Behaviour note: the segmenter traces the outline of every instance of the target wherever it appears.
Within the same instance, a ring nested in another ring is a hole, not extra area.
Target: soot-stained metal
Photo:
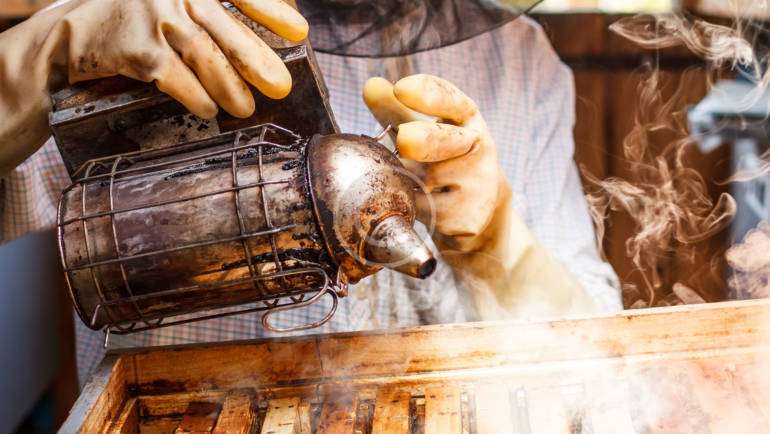
[[[92,328],[130,332],[191,321],[189,317],[171,320],[167,318],[220,308],[249,305],[236,311],[202,314],[194,319],[264,310],[263,326],[277,331],[267,316],[277,311],[307,306],[327,294],[334,300],[332,310],[323,318],[298,328],[316,327],[330,318],[337,306],[337,297],[345,295],[346,285],[372,274],[385,266],[418,278],[428,277],[436,262],[412,227],[415,218],[414,185],[396,157],[371,137],[348,135],[317,135],[310,141],[276,125],[264,124],[173,148],[124,154],[87,163],[82,177],[65,190],[60,203],[58,221],[61,256],[72,298],[82,320]]]
[[[412,228],[415,218],[414,183],[396,156],[372,138],[346,134],[329,136],[316,136],[312,140],[307,153],[308,178],[321,232],[328,241],[329,254],[345,271],[345,275],[352,284],[385,266],[422,279],[433,272],[436,263],[430,252]],[[396,231],[385,229],[399,227]]]
[[[264,35],[291,71],[295,83],[288,98],[273,101],[253,90],[258,110],[246,120],[220,113],[216,119],[202,120],[187,112],[182,105],[148,85],[119,77],[79,84],[55,94],[50,126],[74,183],[62,193],[58,216],[58,241],[68,286],[78,314],[89,327],[121,334],[258,310],[264,312],[262,323],[268,330],[281,331],[270,317],[280,311],[304,307],[326,296],[333,299],[327,314],[290,330],[317,327],[330,319],[348,285],[386,266],[419,278],[428,276],[436,263],[414,230],[414,187],[397,158],[373,138],[338,134],[321,74],[308,44],[291,45]]]

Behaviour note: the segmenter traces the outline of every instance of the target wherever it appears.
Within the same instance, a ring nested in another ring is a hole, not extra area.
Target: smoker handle
[[[274,332],[291,332],[312,329],[321,326],[330,320],[337,310],[339,297],[333,286],[329,285],[328,281],[321,290],[311,298],[305,301],[290,305],[282,306],[273,308],[264,313],[261,320],[262,326],[267,330]],[[272,315],[277,313],[301,308],[309,306],[317,302],[321,297],[327,293],[331,295],[333,303],[331,308],[327,314],[321,319],[315,322],[299,326],[283,328],[271,325],[269,320]]]

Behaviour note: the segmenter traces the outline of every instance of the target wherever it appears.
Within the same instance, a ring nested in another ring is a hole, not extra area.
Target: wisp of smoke
[[[733,28],[714,24],[701,20],[691,20],[681,15],[675,14],[662,14],[650,16],[639,16],[618,20],[609,27],[612,31],[641,46],[648,49],[661,49],[675,46],[684,45],[692,52],[716,67],[721,67],[728,62],[733,66],[739,65],[749,65],[756,61],[751,43],[744,38],[739,27]]]
[[[641,15],[618,20],[610,26],[610,30],[644,48],[657,50],[684,45],[694,54],[704,60],[709,68],[715,69],[727,67],[734,69],[742,67],[742,75],[757,85],[757,89],[743,100],[740,105],[747,108],[755,104],[765,89],[770,83],[770,72],[767,68],[767,55],[758,51],[754,43],[759,33],[766,33],[766,30],[750,21],[744,22],[736,18],[734,26],[730,27],[711,23],[701,19],[692,19],[680,14],[662,14],[658,15]]]
[[[738,171],[731,176],[725,181],[722,183],[745,182],[749,182],[761,177],[763,177],[770,174],[770,151],[766,151],[757,159],[756,164],[751,164],[752,167],[740,167],[739,165]]]
[[[598,244],[602,245],[608,213],[612,211],[627,214],[635,224],[634,235],[625,240],[626,253],[643,277],[648,306],[656,306],[658,295],[666,289],[659,270],[660,261],[675,252],[679,259],[694,265],[697,244],[714,236],[729,225],[736,211],[735,199],[723,193],[715,203],[707,192],[707,186],[700,173],[684,164],[684,153],[693,145],[681,112],[685,108],[681,98],[687,76],[671,98],[663,98],[659,70],[653,69],[647,78],[640,83],[638,91],[639,104],[633,129],[623,142],[623,156],[632,174],[627,180],[614,177],[600,180],[583,171],[586,178],[595,188],[587,197],[596,228]],[[684,45],[695,54],[703,58],[710,69],[743,66],[754,71],[753,81],[761,88],[770,83],[770,74],[761,75],[763,57],[756,54],[752,44],[745,36],[739,19],[734,27],[722,26],[676,14],[651,16],[638,16],[619,20],[610,27],[612,31],[645,48],[658,49]],[[666,282],[682,302],[701,302],[703,298],[682,282]],[[661,149],[652,146],[652,136],[661,132],[674,135],[674,139]]]
[[[734,298],[743,299],[770,298],[770,223],[764,222],[747,234],[742,243],[734,245],[727,251],[726,256],[728,263],[734,271],[728,282]]]
[[[656,298],[663,284],[658,267],[659,260],[675,251],[680,257],[694,259],[693,251],[696,244],[711,237],[728,226],[737,206],[732,197],[724,193],[715,204],[707,193],[705,181],[697,171],[684,164],[684,151],[691,143],[684,126],[673,121],[678,118],[674,112],[675,104],[680,100],[678,93],[666,101],[660,91],[658,71],[653,71],[648,78],[639,85],[640,106],[635,118],[635,125],[623,144],[624,158],[633,174],[633,179],[622,179],[615,177],[599,180],[584,171],[585,176],[596,189],[587,195],[600,247],[605,231],[605,221],[610,210],[627,214],[634,222],[634,235],[626,240],[626,253],[643,276],[650,306],[656,305]],[[651,135],[664,130],[680,137],[658,152],[650,146]]]

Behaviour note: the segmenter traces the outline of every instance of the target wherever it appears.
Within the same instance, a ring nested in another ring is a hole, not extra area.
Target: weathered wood
[[[479,434],[484,434],[511,433],[515,432],[512,416],[510,398],[510,392],[505,384],[495,383],[478,385],[475,390],[474,396],[475,408],[475,416],[477,425],[476,432]]]
[[[575,159],[581,172],[585,171],[599,179],[604,179],[608,174],[608,168],[607,137],[605,131],[605,125],[609,114],[606,108],[606,100],[608,92],[603,71],[579,70],[574,72],[576,95],[576,118],[574,131],[575,149]],[[583,184],[587,190],[591,192],[591,187],[584,179]]]
[[[763,433],[768,425],[766,363],[770,358],[770,300],[649,310],[602,318],[565,320],[542,323],[497,323],[423,327],[396,331],[342,334],[191,347],[133,351],[111,356],[121,362],[122,389],[107,389],[102,378],[90,403],[105,402],[105,406],[79,412],[101,417],[82,423],[70,422],[71,431],[103,432],[118,416],[130,398],[137,397],[143,432],[168,432],[180,427],[192,401],[220,408],[234,392],[254,397],[250,402],[261,423],[261,432],[274,434],[320,432],[405,432],[494,432],[495,428],[512,425],[516,432],[582,432],[605,433],[714,431],[725,429],[734,414],[752,423],[737,426]],[[708,416],[722,409],[728,413],[722,416]],[[302,360],[318,362],[304,367]]]
[[[253,395],[242,392],[233,392],[226,397],[222,406],[222,409],[217,420],[212,434],[250,434],[256,420],[256,415],[253,405]]]
[[[765,367],[770,359],[764,359],[764,362],[752,363],[736,364],[736,374],[737,380],[740,384],[742,389],[748,394],[751,401],[751,406],[757,410],[766,421],[770,422],[770,376],[766,374]]]
[[[457,387],[449,385],[439,385],[437,386],[426,387],[425,394],[425,433],[432,433],[461,434],[461,390]]]
[[[55,282],[51,282],[52,289],[57,289],[51,294],[56,296],[51,300],[55,305],[58,311],[57,331],[56,338],[58,349],[57,372],[54,376],[54,380],[50,390],[55,404],[55,414],[56,426],[60,426],[64,422],[78,397],[80,390],[78,382],[78,372],[76,364],[75,321],[63,273],[60,273]]]
[[[735,374],[736,367],[729,364],[700,363],[702,364],[688,364],[684,371],[692,384],[694,397],[708,416],[709,431],[714,433],[729,432],[755,433],[770,432],[770,426],[757,408],[752,405],[751,396],[742,390],[742,386],[736,381]]]
[[[605,42],[604,38],[607,24],[605,16],[598,14],[586,14],[579,17],[565,14],[534,15],[540,23],[549,37],[553,46],[558,51],[560,56],[570,58],[576,57],[597,56],[604,53]]]
[[[227,392],[219,390],[204,390],[202,391],[197,391],[157,395],[142,396],[139,403],[142,415],[152,417],[174,415],[183,415],[188,409],[188,404],[194,402],[216,404],[221,404],[224,400]]]
[[[299,434],[312,434],[311,415],[311,405],[307,400],[303,399],[300,403],[299,408]]]
[[[357,401],[354,397],[346,396],[331,396],[324,402],[317,428],[317,434],[353,434],[355,425]]]
[[[598,377],[586,382],[587,395],[591,397],[590,415],[592,420],[596,422],[593,426],[595,434],[635,434],[629,406],[629,396],[626,383],[611,376],[607,378]]]
[[[386,390],[379,393],[376,398],[372,434],[407,434],[409,431],[409,411],[411,395],[409,393],[398,390]]]
[[[166,434],[173,433],[181,421],[181,417],[164,417],[162,418],[152,418],[143,420],[141,424],[140,434]]]
[[[559,434],[570,434],[569,425],[558,389],[551,387],[535,387],[526,389],[529,413],[529,421],[532,432],[540,433]]]
[[[136,362],[143,367],[137,371],[137,382],[142,385],[143,390],[174,391],[197,390],[202,383],[225,388],[250,387],[257,385],[268,385],[300,378],[322,377],[321,363],[317,356],[316,345],[313,338],[300,338],[302,339],[267,341],[251,344],[238,344],[221,346],[215,351],[211,351],[209,346],[190,347],[140,353],[135,356]],[[243,372],[250,372],[249,377],[244,377]],[[157,383],[157,379],[163,379],[162,383]],[[228,359],[228,363],[221,362]]]
[[[290,381],[333,379],[342,372],[357,377],[413,374],[482,367],[487,368],[556,361],[668,354],[681,352],[753,347],[770,337],[770,300],[751,301],[634,311],[607,317],[517,324],[504,322],[431,326],[382,332],[366,332],[217,345],[187,346],[149,351],[141,350],[130,355],[136,365],[136,384],[140,393],[166,393],[190,390],[252,387],[261,389]]]
[[[208,402],[190,402],[181,422],[175,431],[175,434],[207,434],[211,432],[215,425],[221,410],[221,405]]]
[[[96,371],[76,402],[67,420],[60,429],[60,433],[90,433],[103,432],[113,421],[128,398],[126,389],[127,371],[131,369],[125,366],[132,361],[114,356],[107,356]]]
[[[139,434],[139,407],[137,398],[131,398],[125,405],[120,415],[116,421],[112,426],[110,430],[110,434]]]
[[[626,314],[588,320],[566,320],[520,324],[496,323],[435,326],[376,334],[332,335],[318,341],[323,366],[333,368],[325,373],[332,377],[335,370],[358,376],[409,373],[554,361],[629,356],[731,347],[749,347],[766,338],[764,334],[770,330],[770,315],[764,307],[727,303],[721,306],[746,306],[745,316],[730,309],[714,309],[707,306],[688,306],[677,308],[647,310],[634,315]],[[730,334],[713,335],[707,340],[702,339],[703,330],[719,330],[730,324]],[[770,301],[759,301],[766,307]],[[676,328],[669,327],[674,322],[678,323]]]
[[[266,384],[263,386],[255,387],[257,401],[266,403],[269,400],[284,398],[293,398],[295,397],[314,402],[317,402],[318,388],[318,384],[302,384],[298,385],[284,383],[280,384]]]
[[[282,399],[271,400],[268,404],[268,408],[265,420],[262,427],[261,434],[295,434],[299,433],[300,425],[298,408],[301,401],[297,398],[286,398]]]

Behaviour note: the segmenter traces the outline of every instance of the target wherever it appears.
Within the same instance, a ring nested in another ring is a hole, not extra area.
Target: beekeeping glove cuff
[[[269,98],[282,98],[288,94],[292,84],[289,72],[274,51],[244,24],[237,20],[216,0],[73,0],[43,11],[0,35],[0,177],[4,175],[34,152],[48,138],[47,115],[51,107],[50,92],[70,83],[117,75],[155,83],[159,89],[182,103],[193,113],[205,119],[217,115],[217,104],[234,116],[245,117],[254,112],[254,100],[246,85],[250,83]],[[303,39],[308,31],[307,23],[298,12],[281,0],[232,0],[233,4],[247,16],[283,37],[295,41]]]
[[[431,75],[414,75],[400,80],[394,85],[381,78],[369,79],[364,89],[364,100],[379,122],[396,128],[396,146],[407,167],[423,182],[423,193],[417,192],[418,218],[434,231],[433,237],[443,256],[469,292],[481,319],[485,320],[523,316],[549,316],[592,312],[594,307],[587,294],[564,267],[536,240],[512,206],[511,188],[499,166],[496,147],[477,105],[451,83]]]
[[[511,318],[537,318],[589,314],[596,311],[593,301],[568,270],[535,238],[513,206],[510,186],[504,178],[498,184],[498,200],[489,223],[479,235],[472,238],[472,246],[466,240],[458,246],[456,240],[441,234],[434,236],[441,247],[443,256],[469,294],[480,320],[493,320]]]

